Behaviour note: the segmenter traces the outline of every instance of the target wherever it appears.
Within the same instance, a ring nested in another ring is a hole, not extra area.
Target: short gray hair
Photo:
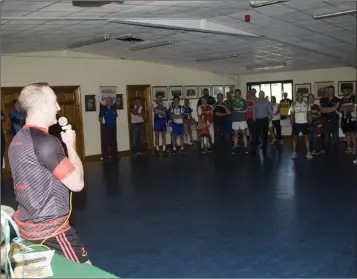
[[[22,110],[27,113],[33,109],[35,107],[42,101],[44,97],[44,93],[43,88],[48,87],[49,87],[49,84],[45,82],[36,82],[38,83],[33,83],[28,85],[23,88],[20,94],[18,101]]]

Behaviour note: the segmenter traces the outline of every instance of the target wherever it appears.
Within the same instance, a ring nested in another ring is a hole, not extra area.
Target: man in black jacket
[[[212,106],[212,104],[213,106],[216,102],[215,98],[209,95],[209,91],[208,88],[204,88],[203,91],[203,96],[199,98],[197,105],[197,110],[198,108],[198,107],[202,105],[202,98],[203,98],[207,99],[207,104]]]

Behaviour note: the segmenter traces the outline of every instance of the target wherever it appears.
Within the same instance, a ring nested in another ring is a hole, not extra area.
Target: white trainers
[[[357,159],[352,162],[355,164],[357,164]]]
[[[311,153],[309,151],[306,155],[306,158],[309,159],[313,159],[313,157]]]
[[[296,152],[292,152],[294,153],[292,154],[291,159],[294,159],[298,157]]]

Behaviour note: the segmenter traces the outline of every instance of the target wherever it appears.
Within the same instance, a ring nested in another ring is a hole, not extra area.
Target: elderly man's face
[[[259,93],[259,97],[260,99],[264,99],[265,97],[265,92],[264,91],[260,91]]]

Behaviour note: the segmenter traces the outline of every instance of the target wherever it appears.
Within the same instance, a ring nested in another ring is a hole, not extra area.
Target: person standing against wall
[[[131,115],[132,147],[132,152],[135,156],[141,153],[142,151],[143,144],[144,138],[144,128],[145,130],[144,122],[145,122],[144,118],[145,114],[144,109],[139,98],[136,98],[135,101],[134,105],[131,109]]]
[[[102,157],[103,160],[110,159],[117,159],[117,138],[116,119],[118,116],[113,98],[107,98],[105,102],[106,102],[106,106],[100,109],[99,118],[100,123],[102,123],[103,127],[103,137],[104,145]]]

